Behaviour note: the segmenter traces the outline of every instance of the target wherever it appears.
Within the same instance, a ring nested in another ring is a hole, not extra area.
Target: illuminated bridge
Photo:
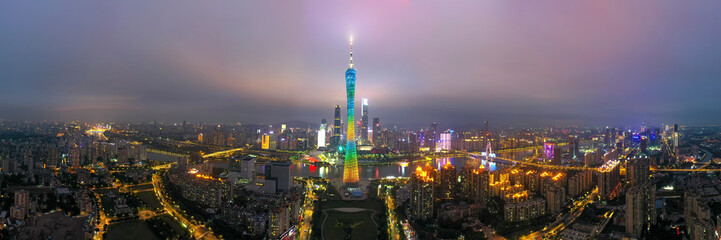
[[[599,171],[599,169],[594,167],[580,167],[560,166],[541,163],[534,163],[525,161],[506,158],[495,156],[497,157],[492,157],[492,161],[500,160],[506,162],[511,162],[525,165],[532,166],[545,169],[557,170],[561,170],[594,171]],[[649,171],[658,172],[721,172],[721,169],[708,169],[704,168],[690,169],[671,169],[655,168],[651,167]],[[474,152],[472,153],[468,153],[470,157],[476,158],[480,158],[482,153]]]
[[[245,148],[237,148],[233,149],[221,151],[216,152],[203,155],[202,157],[204,158],[219,157],[228,157],[232,155],[232,154],[236,152],[245,150]]]
[[[496,157],[491,157],[491,161],[496,161],[500,160],[502,161],[515,163],[547,169],[558,170],[579,170],[598,171],[598,168],[588,167],[578,167],[562,166],[554,165],[539,163],[534,163],[526,161],[512,159],[495,156]],[[473,152],[468,155],[474,158],[479,158],[483,155],[478,152]]]
[[[497,150],[494,152],[498,153],[509,152],[518,151],[529,150],[540,149],[544,146],[542,145],[533,145],[535,146],[519,147],[513,148],[509,148]],[[563,142],[561,143],[554,143],[556,147],[557,146],[564,146],[568,144],[569,143]]]
[[[179,157],[186,157],[190,155],[185,154],[175,153],[161,150],[151,149],[147,149],[147,152],[155,153],[160,154],[172,156]]]

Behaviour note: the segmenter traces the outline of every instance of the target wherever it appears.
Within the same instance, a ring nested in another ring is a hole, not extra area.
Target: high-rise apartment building
[[[411,176],[409,185],[411,194],[409,201],[409,217],[414,220],[424,220],[431,219],[434,213],[435,187],[435,181],[437,178],[437,170],[427,165],[423,168],[419,166]]]
[[[625,214],[626,226],[626,233],[632,237],[639,237],[644,229],[649,229],[650,225],[656,223],[655,192],[655,185],[648,183],[634,186],[626,193]]]
[[[603,200],[611,200],[615,198],[618,193],[618,189],[620,185],[620,161],[613,159],[615,160],[610,160],[602,165],[597,171],[598,177],[598,193],[599,197]]]
[[[436,198],[443,199],[453,199],[456,195],[458,180],[458,175],[455,167],[448,162],[447,164],[441,167],[440,174],[440,179],[438,191],[438,197]]]
[[[548,212],[553,213],[558,213],[562,211],[565,206],[565,196],[566,198],[565,189],[562,187],[553,185],[549,185],[547,191],[546,189],[545,194]]]
[[[683,197],[684,203],[683,209],[688,237],[691,240],[701,240],[718,239],[721,234],[721,212],[717,207],[721,201],[718,200],[719,192],[716,185],[720,181],[717,176],[704,174],[689,175],[684,178],[684,186],[683,184],[684,193]]]
[[[463,168],[461,172],[462,175],[461,188],[459,195],[466,197],[472,200],[477,203],[485,204],[488,199],[489,195],[489,171],[486,171],[483,165],[478,168],[473,168],[470,164],[466,164]]]
[[[14,200],[15,200],[14,204],[11,208],[10,216],[15,219],[20,220],[24,220],[27,216],[29,212],[30,202],[29,196],[29,192],[28,192],[24,190],[20,190],[20,191],[15,192]]]
[[[631,187],[642,185],[650,181],[650,158],[643,156],[645,157],[633,158],[626,160],[626,179],[630,184]]]

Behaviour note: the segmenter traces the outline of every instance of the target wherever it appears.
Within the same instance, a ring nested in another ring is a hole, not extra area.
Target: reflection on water
[[[359,177],[363,179],[374,178],[383,178],[391,176],[396,177],[409,177],[418,166],[424,166],[428,164],[440,170],[443,165],[452,164],[459,173],[464,166],[469,165],[474,168],[484,165],[487,170],[494,171],[501,169],[508,166],[500,163],[492,162],[486,162],[485,158],[470,158],[462,157],[460,158],[440,158],[422,161],[392,163],[387,165],[378,165],[358,166],[359,172]],[[296,163],[291,166],[291,175],[302,177],[319,177],[333,179],[342,179],[343,170],[343,166],[338,165],[328,166],[318,166],[310,164]],[[497,153],[497,156],[505,158],[516,159],[520,160],[527,156],[535,154],[537,150],[531,149],[520,151]],[[177,157],[153,153],[148,153],[148,158],[153,160],[164,161],[177,161]],[[224,162],[215,162],[214,167],[219,168],[228,169],[228,164],[225,160]],[[256,166],[256,172],[260,173],[264,173],[264,165],[259,162]]]
[[[371,178],[400,177],[410,177],[413,171],[416,167],[428,164],[438,169],[447,164],[452,164],[459,173],[465,165],[469,165],[474,168],[478,168],[480,165],[484,165],[487,170],[494,171],[501,169],[508,166],[500,163],[492,162],[486,162],[485,158],[481,159],[461,157],[462,158],[440,158],[423,161],[416,161],[407,164],[395,163],[387,165],[375,165],[359,166],[359,177],[363,179]],[[291,172],[292,176],[307,177],[320,177],[332,179],[342,179],[343,170],[343,166],[338,165],[328,166],[317,166],[310,164],[297,163],[292,165]],[[498,153],[499,157],[514,159],[522,159],[527,156],[535,154],[536,150],[531,149],[519,151]]]
[[[396,177],[409,177],[415,168],[428,164],[438,169],[447,164],[452,164],[459,172],[464,166],[469,165],[475,169],[483,165],[492,172],[503,167],[503,165],[492,162],[487,162],[484,160],[469,158],[439,158],[427,161],[418,161],[408,164],[394,163],[387,165],[381,165],[359,166],[359,178],[383,178],[391,176]],[[297,163],[292,165],[291,172],[292,176],[307,177],[318,177],[334,179],[338,178],[342,178],[343,166],[338,165],[328,166],[316,166],[311,164]]]

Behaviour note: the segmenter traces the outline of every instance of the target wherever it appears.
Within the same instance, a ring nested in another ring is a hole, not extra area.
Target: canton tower
[[[354,101],[355,93],[356,71],[353,65],[352,50],[352,37],[350,43],[350,59],[349,66],[345,73],[347,96],[347,109],[348,113],[347,122],[347,141],[344,165],[343,181],[347,187],[356,187],[359,181],[357,160],[356,143],[355,131],[354,127],[355,123],[354,116]]]

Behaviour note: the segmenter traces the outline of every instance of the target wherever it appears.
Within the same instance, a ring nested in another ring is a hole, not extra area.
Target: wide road
[[[391,192],[392,187],[385,187],[385,195],[384,199],[387,206],[388,215],[387,219],[389,228],[388,227],[388,232],[390,239],[395,240],[400,240],[402,235],[401,230],[398,226],[399,226],[398,218],[397,218],[395,210],[396,206],[395,200]]]
[[[303,211],[301,219],[301,223],[299,229],[299,237],[298,239],[302,240],[306,240],[310,239],[312,226],[311,225],[314,206],[314,202],[316,198],[313,190],[314,190],[313,182],[310,180],[306,180],[306,196],[303,205]]]
[[[575,202],[574,203],[570,211],[562,216],[557,220],[551,224],[540,231],[529,234],[520,238],[522,240],[540,239],[544,237],[549,237],[557,234],[561,232],[567,226],[573,223],[575,220],[583,211],[588,204],[592,203],[598,192],[597,186],[590,194],[583,199]]]
[[[194,224],[190,221],[171,204],[164,193],[163,189],[160,182],[160,177],[158,173],[154,173],[153,176],[152,181],[154,188],[156,194],[160,200],[166,212],[170,213],[175,218],[180,221],[181,225],[187,226],[191,233],[195,239],[201,239],[214,240],[218,239],[212,232],[204,226],[200,225]]]

